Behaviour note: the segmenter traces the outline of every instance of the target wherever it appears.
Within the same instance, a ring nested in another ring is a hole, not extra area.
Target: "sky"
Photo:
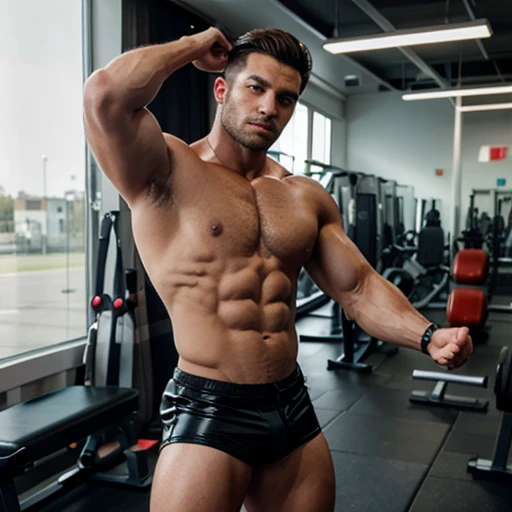
[[[2,101],[2,114],[0,118],[0,185],[9,194],[15,197],[20,190],[36,196],[43,196],[43,160],[42,155],[46,155],[47,196],[63,197],[65,191],[70,189],[85,190],[85,145],[82,116],[82,57],[81,0],[0,0],[0,97]]]

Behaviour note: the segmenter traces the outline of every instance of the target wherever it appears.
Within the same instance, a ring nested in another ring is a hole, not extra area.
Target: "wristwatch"
[[[431,342],[432,337],[434,333],[439,327],[436,325],[432,323],[426,329],[421,338],[421,351],[425,354],[430,355],[427,349],[428,344]]]

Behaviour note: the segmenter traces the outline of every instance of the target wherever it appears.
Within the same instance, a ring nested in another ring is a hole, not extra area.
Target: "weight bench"
[[[102,442],[114,440],[106,432],[115,432],[117,446],[116,461],[125,454],[130,472],[134,469],[145,486],[152,478],[148,476],[147,465],[142,457],[127,455],[128,448],[135,443],[132,415],[138,410],[138,390],[115,387],[71,386],[44,394],[0,411],[0,512],[20,512],[67,486],[74,484],[98,469],[102,461],[98,456],[98,448]],[[33,466],[36,461],[87,437],[88,438],[75,468],[63,475],[54,483],[20,503],[14,486],[14,477],[22,474]],[[124,483],[134,484],[132,474],[128,478],[124,477]]]
[[[449,407],[486,412],[488,407],[488,401],[481,401],[475,398],[471,397],[449,395],[445,393],[447,385],[450,383],[461,384],[479,387],[486,388],[488,381],[487,377],[460,375],[440,372],[413,370],[413,379],[436,381],[434,388],[430,392],[422,391],[413,391],[410,396],[409,400],[413,403],[417,403]]]

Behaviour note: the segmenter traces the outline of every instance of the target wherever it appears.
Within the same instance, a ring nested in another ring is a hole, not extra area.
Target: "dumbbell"
[[[492,460],[474,458],[469,461],[467,469],[475,478],[505,482],[509,484],[512,483],[512,466],[507,466],[508,457],[512,438],[512,350],[508,347],[503,347],[500,353],[494,390],[496,395],[496,407],[503,412],[495,443],[494,451]]]
[[[512,350],[506,346],[501,349],[497,370],[496,380],[494,389],[496,396],[496,405],[497,409],[508,413],[512,413]]]
[[[473,329],[483,327],[487,319],[488,307],[486,294],[482,288],[488,280],[489,256],[485,251],[477,249],[466,249],[457,253],[454,259],[452,267],[452,276],[455,282],[463,287],[454,288],[450,294],[447,305],[447,319],[450,327],[466,326]]]

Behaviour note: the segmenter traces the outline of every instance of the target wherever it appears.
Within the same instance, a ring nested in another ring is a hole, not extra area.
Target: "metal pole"
[[[450,257],[453,260],[454,252],[454,243],[459,233],[460,227],[460,213],[461,191],[461,149],[462,127],[462,113],[460,109],[462,105],[462,98],[457,96],[456,100],[455,111],[454,134],[452,170],[452,187],[451,202],[453,207],[451,221],[451,230]]]
[[[97,171],[91,154],[88,145],[84,143],[86,175],[85,198],[84,204],[85,212],[85,238],[86,270],[85,302],[88,303],[89,299],[94,293],[95,272],[94,263],[94,256],[97,251],[97,247],[99,236],[99,202],[97,196],[98,187],[97,178]],[[82,0],[82,37],[83,59],[83,82],[85,82],[92,72],[93,68],[92,39],[93,39],[92,26],[92,0]],[[87,307],[86,330],[92,323],[94,318],[94,314],[91,307]]]

